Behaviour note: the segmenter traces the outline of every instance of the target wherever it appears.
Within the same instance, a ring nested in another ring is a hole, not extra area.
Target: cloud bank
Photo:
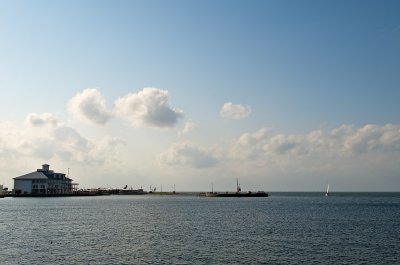
[[[296,181],[296,175],[305,178],[326,179],[327,176],[335,176],[365,179],[372,181],[379,175],[393,178],[393,174],[397,175],[400,169],[400,126],[389,124],[383,126],[369,124],[359,128],[349,125],[344,125],[330,129],[317,129],[304,134],[287,134],[277,133],[267,128],[262,128],[256,131],[245,133],[226,143],[221,143],[215,148],[208,147],[189,142],[176,143],[171,145],[168,149],[159,155],[160,162],[164,165],[189,169],[205,169],[209,174],[230,175],[256,176],[262,178],[269,176],[280,176],[288,180]]]
[[[17,128],[12,124],[0,124],[0,166],[5,167],[18,161],[20,167],[28,162],[36,164],[45,161],[58,161],[62,164],[74,164],[86,168],[92,167],[100,172],[106,169],[110,172],[124,171],[127,176],[140,165],[145,175],[159,175],[190,174],[202,176],[224,176],[241,175],[263,179],[275,176],[278,182],[281,177],[286,179],[286,183],[292,183],[299,176],[309,180],[311,175],[314,180],[329,175],[361,179],[380,184],[377,176],[388,179],[384,188],[389,189],[400,171],[400,125],[390,124],[382,125],[370,124],[360,127],[345,124],[334,128],[319,128],[303,134],[288,134],[277,132],[267,128],[247,132],[222,142],[212,143],[212,138],[203,138],[214,147],[192,142],[183,142],[173,143],[165,151],[158,149],[165,144],[165,140],[173,142],[169,133],[159,141],[155,138],[151,149],[146,148],[146,156],[137,147],[137,135],[129,138],[129,145],[127,140],[111,135],[104,135],[99,139],[92,139],[82,134],[76,129],[61,122],[52,113],[29,113],[26,118],[24,128]],[[139,92],[129,94],[116,100],[112,110],[108,109],[104,97],[95,89],[86,89],[74,96],[69,102],[68,107],[75,116],[95,124],[104,125],[113,118],[128,120],[132,126],[139,127],[167,128],[175,126],[183,116],[183,112],[170,106],[168,92],[155,88],[145,88]],[[248,116],[251,112],[250,108],[227,102],[221,110],[221,115],[227,118],[234,119]],[[197,127],[193,121],[187,121],[178,132],[178,136],[183,136]],[[141,156],[141,161],[132,167],[132,159],[136,156]],[[157,158],[160,163],[158,168],[152,164]],[[132,146],[130,150],[119,148],[126,145]],[[166,171],[164,166],[170,167],[170,171]]]
[[[369,124],[359,128],[349,125],[344,125],[331,129],[317,129],[304,134],[288,134],[276,133],[266,128],[250,133],[244,134],[232,141],[227,156],[227,165],[231,165],[231,171],[238,174],[255,176],[261,179],[274,179],[273,183],[281,187],[277,189],[296,189],[311,190],[316,188],[319,183],[329,180],[342,190],[389,190],[398,189],[398,177],[400,169],[400,126],[389,124],[381,126]]]
[[[351,133],[347,135],[344,141],[343,145],[345,150],[350,152],[359,154],[364,153],[379,151],[390,152],[396,152],[400,151],[400,126],[396,125],[388,124],[384,126],[373,125],[369,124],[357,130],[350,130]]]
[[[240,104],[234,104],[231,102],[228,102],[224,103],[220,111],[221,118],[222,117],[226,119],[232,119],[236,120],[245,118],[249,116],[251,112],[251,108],[248,106],[244,106]]]
[[[217,160],[213,152],[209,149],[202,148],[192,143],[186,142],[181,143],[176,143],[171,145],[170,148],[159,156],[160,162],[169,165],[177,165],[190,167],[197,168],[207,168],[215,166],[217,164]]]
[[[47,160],[55,159],[92,165],[97,164],[104,164],[118,147],[125,144],[125,140],[117,137],[106,137],[97,141],[93,141],[83,136],[74,128],[60,123],[55,116],[49,113],[38,114],[36,113],[29,113],[26,119],[26,127],[22,129],[10,129],[10,124],[5,131],[10,133],[0,135],[0,153],[4,152],[12,154],[19,157],[31,158]]]
[[[152,174],[174,176],[216,176],[220,177],[243,176],[257,179],[256,182],[274,179],[275,183],[290,183],[289,189],[302,185],[300,189],[307,189],[307,185],[324,181],[330,176],[339,179],[346,189],[348,181],[353,181],[353,187],[358,187],[356,183],[363,182],[375,185],[384,182],[380,187],[389,190],[394,189],[400,168],[400,125],[389,124],[383,125],[368,124],[361,127],[345,125],[334,128],[317,129],[303,134],[284,134],[265,128],[241,134],[234,138],[208,146],[186,141],[171,144],[165,151],[154,149],[140,162],[146,175]],[[132,166],[132,158],[142,155],[135,149],[120,148],[126,146],[135,146],[134,136],[128,141],[119,137],[105,136],[99,139],[91,139],[83,135],[76,129],[62,123],[51,113],[29,113],[26,118],[25,128],[17,128],[11,123],[0,123],[0,154],[2,158],[0,165],[6,169],[11,163],[19,170],[7,169],[10,176],[15,176],[44,162],[56,163],[86,170],[85,174],[92,174],[106,171],[115,173],[116,181],[120,171],[128,174],[138,169],[137,165]],[[153,161],[158,159],[160,163],[158,168]],[[92,181],[97,178],[92,176]]]

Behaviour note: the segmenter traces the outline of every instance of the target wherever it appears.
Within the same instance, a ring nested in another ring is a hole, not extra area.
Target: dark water
[[[0,264],[400,264],[400,193],[355,193],[333,194],[328,198],[316,193],[273,193],[267,198],[210,198],[183,196],[127,196],[48,198],[10,198],[0,199]]]

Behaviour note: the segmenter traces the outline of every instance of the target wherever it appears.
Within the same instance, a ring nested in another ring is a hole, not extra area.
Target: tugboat
[[[237,178],[236,188],[237,187],[235,193],[231,192],[221,193],[217,193],[212,191],[211,193],[205,193],[205,195],[201,195],[199,196],[212,197],[268,197],[268,193],[267,193],[263,191],[254,192],[254,193],[250,191],[246,192],[242,192]]]

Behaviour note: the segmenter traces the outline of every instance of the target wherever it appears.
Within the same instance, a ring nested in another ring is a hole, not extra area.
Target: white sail
[[[327,186],[327,190],[326,191],[325,196],[328,196],[329,194],[329,183]]]

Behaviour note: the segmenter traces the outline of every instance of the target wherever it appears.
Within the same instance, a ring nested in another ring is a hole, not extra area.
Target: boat
[[[123,189],[119,190],[120,191],[116,194],[123,195],[141,195],[148,194],[148,192],[144,191],[142,188],[138,189],[128,189],[126,184],[126,186]]]
[[[238,182],[238,178],[237,180],[236,187],[236,192],[227,192],[223,193],[219,192],[215,192],[214,193],[213,188],[211,192],[199,194],[199,196],[208,197],[268,197],[268,193],[267,193],[263,191],[251,192],[253,191],[243,192],[242,193],[241,188]]]
[[[328,183],[327,188],[325,195],[326,197],[329,196],[329,185]]]
[[[207,193],[206,192],[205,197],[268,197],[268,193],[261,191],[253,192],[249,191],[244,193],[243,192],[237,193],[239,192],[233,193],[228,193],[230,192],[222,193]]]

